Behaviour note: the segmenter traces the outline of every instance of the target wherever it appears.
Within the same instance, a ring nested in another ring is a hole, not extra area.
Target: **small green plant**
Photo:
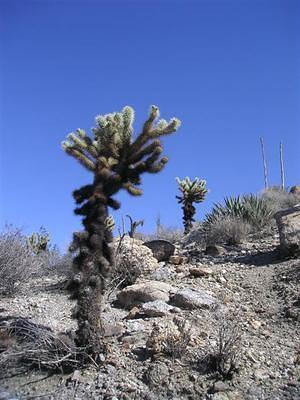
[[[50,237],[48,232],[46,231],[44,227],[41,227],[39,231],[40,232],[36,232],[32,233],[32,235],[27,238],[27,242],[30,247],[35,254],[39,254],[47,250],[50,241]]]
[[[75,233],[72,249],[78,249],[73,262],[75,272],[72,284],[68,285],[78,304],[76,316],[78,324],[77,337],[77,344],[86,348],[89,353],[97,359],[102,349],[101,336],[101,309],[102,297],[115,264],[112,231],[106,228],[109,207],[117,210],[121,204],[114,199],[114,195],[122,189],[126,190],[130,195],[137,196],[142,195],[141,184],[141,174],[146,173],[157,173],[161,171],[169,160],[165,157],[160,157],[163,149],[160,137],[171,134],[176,131],[180,124],[180,120],[173,118],[168,122],[163,119],[159,120],[159,109],[155,106],[151,106],[149,115],[143,126],[141,133],[134,139],[133,134],[134,110],[130,107],[126,106],[122,111],[96,117],[96,126],[93,130],[93,137],[88,136],[84,130],[80,129],[69,134],[66,141],[61,144],[66,153],[74,158],[93,174],[92,182],[73,192],[73,196],[78,206],[75,210],[75,214],[81,215],[84,228],[82,234]]]
[[[194,207],[193,203],[198,203],[203,202],[205,198],[208,191],[206,187],[206,181],[202,180],[197,177],[192,181],[188,176],[181,181],[177,176],[176,180],[178,184],[181,195],[175,197],[178,199],[178,203],[182,205],[183,214],[184,232],[185,234],[189,233],[192,228],[194,220],[194,216],[196,212],[196,208]]]
[[[136,230],[138,226],[143,226],[144,222],[144,220],[134,221],[130,215],[126,215],[130,222],[130,230],[128,231],[128,235],[132,238],[134,238],[136,233]]]

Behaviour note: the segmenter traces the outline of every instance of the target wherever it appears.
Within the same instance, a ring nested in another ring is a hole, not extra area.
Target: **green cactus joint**
[[[160,137],[171,134],[177,130],[180,124],[179,120],[174,118],[169,121],[159,120],[159,109],[155,106],[151,106],[149,115],[143,126],[141,133],[134,139],[133,134],[134,111],[131,107],[125,106],[122,111],[96,117],[96,126],[92,129],[93,137],[89,137],[86,132],[80,129],[69,134],[62,145],[65,152],[79,161],[85,168],[93,173],[93,182],[73,192],[73,196],[78,206],[74,211],[76,215],[81,215],[84,228],[84,232],[76,232],[73,237],[72,250],[77,249],[73,262],[75,272],[74,277],[69,287],[78,304],[76,316],[78,324],[77,337],[77,345],[85,347],[95,360],[101,351],[101,307],[102,295],[111,272],[114,267],[114,257],[112,245],[112,230],[108,228],[108,208],[118,209],[121,205],[112,197],[122,189],[134,196],[141,196],[141,175],[146,172],[151,173],[157,173],[163,169],[168,159],[161,156],[163,149]]]
[[[44,251],[47,251],[50,240],[50,237],[48,233],[45,229],[44,227],[41,227],[39,231],[40,232],[35,232],[27,238],[27,242],[29,246],[35,254],[39,254]]]
[[[179,204],[182,204],[183,216],[184,232],[185,234],[189,233],[192,228],[194,220],[194,216],[196,212],[196,208],[194,207],[193,203],[198,203],[203,202],[205,198],[208,191],[206,187],[206,181],[202,180],[197,177],[192,181],[188,176],[182,180],[176,178],[181,194],[180,196],[176,196]]]

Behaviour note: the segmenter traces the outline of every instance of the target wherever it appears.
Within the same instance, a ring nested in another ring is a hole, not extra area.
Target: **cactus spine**
[[[184,229],[185,234],[189,233],[195,220],[193,218],[196,212],[196,208],[194,207],[193,203],[198,203],[203,202],[205,198],[208,191],[206,188],[206,181],[202,180],[197,177],[192,181],[188,176],[182,180],[176,178],[181,194],[180,196],[176,196],[179,204],[182,204]]]
[[[70,288],[78,303],[76,318],[78,322],[77,339],[78,345],[84,346],[95,358],[101,350],[101,301],[105,285],[114,266],[114,257],[112,247],[112,231],[107,228],[108,208],[118,209],[120,205],[113,197],[119,190],[124,189],[133,196],[138,196],[142,194],[141,186],[141,175],[146,172],[157,173],[163,169],[169,159],[160,156],[163,150],[159,137],[175,132],[180,125],[180,121],[174,118],[169,121],[159,120],[159,110],[156,106],[152,106],[147,120],[144,124],[141,133],[133,140],[133,130],[134,112],[131,107],[126,106],[122,111],[96,117],[96,127],[92,129],[94,136],[90,138],[83,129],[79,129],[74,133],[70,133],[62,145],[65,152],[79,161],[85,168],[93,173],[93,182],[73,192],[73,196],[78,206],[75,210],[75,214],[81,215],[84,228],[84,232],[80,234],[76,233],[72,248],[80,249],[73,262],[76,273]]]

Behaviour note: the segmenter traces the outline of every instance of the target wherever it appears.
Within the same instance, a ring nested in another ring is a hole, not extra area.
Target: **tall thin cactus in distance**
[[[193,225],[194,220],[194,216],[196,212],[196,208],[194,207],[193,203],[198,203],[203,202],[205,198],[208,191],[206,187],[206,181],[202,180],[197,177],[192,181],[188,176],[181,181],[177,176],[176,180],[178,184],[181,195],[175,197],[178,199],[178,203],[182,205],[183,214],[184,232],[185,234],[189,233]]]
[[[78,206],[75,210],[75,214],[82,216],[84,231],[74,234],[72,250],[78,250],[73,262],[75,273],[70,288],[74,298],[77,298],[77,309],[76,316],[78,324],[77,337],[77,345],[85,347],[93,357],[97,358],[101,349],[101,309],[102,295],[105,289],[106,283],[114,266],[114,257],[112,245],[112,231],[107,228],[108,208],[118,209],[121,204],[112,197],[122,189],[134,196],[139,196],[143,193],[139,187],[141,183],[141,175],[146,172],[157,173],[162,170],[168,161],[167,157],[160,157],[163,149],[160,137],[171,134],[176,131],[180,124],[180,120],[173,118],[168,122],[163,119],[159,120],[159,109],[155,106],[151,106],[149,115],[143,126],[141,133],[134,139],[133,134],[134,110],[127,105],[122,111],[96,117],[96,127],[92,129],[93,137],[88,136],[84,130],[78,129],[67,136],[67,140],[62,143],[63,150],[75,159],[93,174],[93,182],[73,192],[73,196]]]

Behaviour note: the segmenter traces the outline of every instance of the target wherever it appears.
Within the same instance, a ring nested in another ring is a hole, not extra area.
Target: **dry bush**
[[[200,352],[199,365],[200,370],[207,373],[215,373],[223,379],[231,379],[233,375],[238,369],[238,364],[242,349],[242,331],[238,316],[236,316],[232,319],[229,319],[227,314],[223,314],[215,321],[216,325],[215,333],[208,342],[208,349],[204,349],[204,352]]]
[[[59,276],[68,279],[73,275],[72,264],[72,260],[73,258],[71,253],[61,254],[59,250],[55,247],[46,251],[40,252],[36,257],[40,259],[41,265],[39,271],[37,271],[35,275],[40,276],[38,277],[45,276]]]
[[[181,318],[174,317],[172,321],[168,321],[163,325],[155,324],[146,345],[148,350],[152,355],[154,359],[155,358],[161,355],[167,356],[174,360],[182,358],[187,352],[187,348],[191,340],[191,328],[189,322]]]
[[[26,318],[6,317],[0,317],[0,377],[6,373],[9,368],[13,368],[24,367],[29,369],[34,367],[39,369],[54,370],[58,370],[64,372],[78,368],[82,366],[88,357],[83,348],[76,347],[73,339],[70,335],[64,334],[54,334],[50,328],[33,323]]]
[[[175,243],[179,241],[183,238],[183,232],[181,229],[174,227],[167,227],[160,225],[157,230],[156,233],[151,234],[147,234],[139,232],[135,232],[135,238],[144,242],[154,240],[160,239],[161,240],[166,240],[174,244]]]
[[[0,293],[11,295],[17,291],[22,282],[26,281],[42,267],[42,260],[32,252],[31,248],[27,245],[27,239],[20,229],[14,228],[10,226],[5,228],[4,232],[0,233]]]
[[[267,203],[269,206],[274,212],[274,213],[282,209],[289,208],[295,206],[296,204],[300,203],[300,195],[298,194],[294,194],[289,192],[283,191],[278,187],[273,187],[264,191],[261,196]]]
[[[243,220],[232,216],[225,216],[217,219],[210,225],[206,232],[206,244],[209,245],[220,244],[224,243],[230,245],[235,245],[239,244],[245,240],[247,236],[251,231],[251,225]]]

